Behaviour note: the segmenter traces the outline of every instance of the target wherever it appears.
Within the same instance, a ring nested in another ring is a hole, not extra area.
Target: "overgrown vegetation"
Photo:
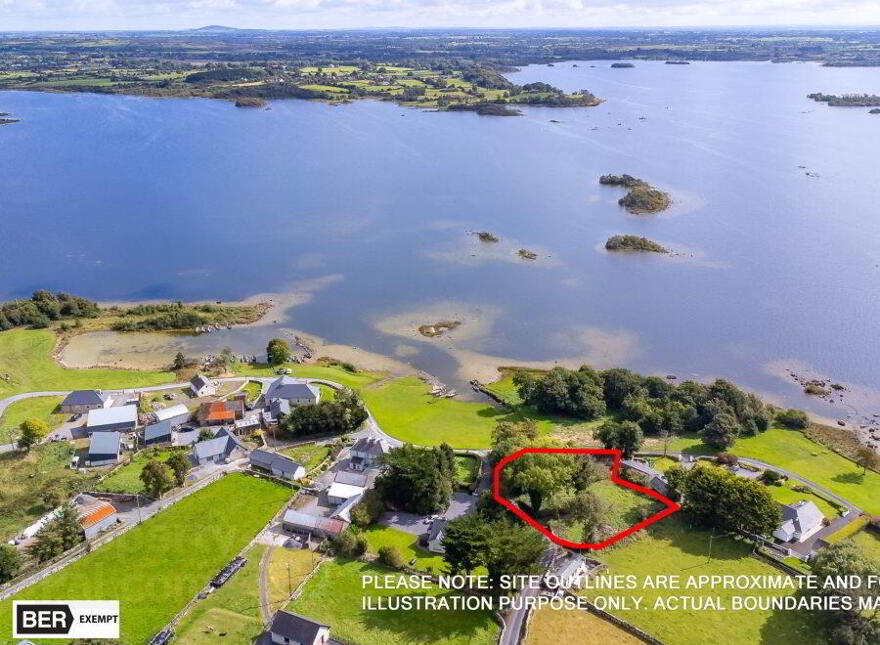
[[[670,252],[665,247],[647,238],[634,235],[615,235],[609,238],[605,244],[605,249],[611,251],[651,252],[664,254]]]
[[[599,183],[605,185],[626,187],[628,191],[626,195],[618,200],[619,204],[627,209],[632,214],[646,214],[658,212],[667,209],[671,203],[668,194],[650,186],[647,182],[627,174],[622,175],[604,175],[600,177]]]
[[[279,427],[284,434],[290,437],[298,437],[310,435],[331,434],[344,434],[355,431],[367,418],[368,414],[362,402],[358,393],[352,390],[343,389],[337,392],[334,401],[322,400],[314,405],[293,406],[289,414],[285,415],[279,423]]]
[[[26,300],[15,300],[0,304],[0,331],[25,326],[37,328],[44,328],[49,326],[50,322],[55,321],[97,317],[100,311],[96,302],[61,292],[52,293],[44,290],[38,290],[33,293],[31,298]]]

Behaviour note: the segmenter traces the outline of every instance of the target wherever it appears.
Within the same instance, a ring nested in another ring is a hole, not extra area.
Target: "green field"
[[[383,375],[379,373],[362,371],[351,372],[339,366],[312,364],[299,364],[292,363],[281,366],[291,370],[291,376],[303,378],[317,378],[336,382],[353,389],[360,389],[380,379]],[[276,376],[276,367],[260,366],[254,366],[250,364],[239,364],[236,368],[236,374],[243,376]]]
[[[314,568],[321,559],[320,554],[307,549],[292,549],[275,547],[269,556],[268,573],[269,601],[273,612],[285,606],[292,592],[296,590],[303,580]]]
[[[467,487],[473,484],[479,470],[480,462],[479,458],[475,456],[465,455],[455,455],[456,474],[456,478],[459,485]]]
[[[379,526],[372,526],[362,531],[367,539],[370,553],[377,554],[380,548],[384,546],[393,546],[398,548],[406,563],[416,560],[411,566],[414,568],[437,574],[444,572],[446,567],[442,556],[431,553],[417,546],[418,536],[391,527]]]
[[[217,643],[250,643],[263,631],[259,606],[259,576],[261,556],[267,547],[259,544],[252,547],[246,554],[248,561],[228,582],[205,599],[198,602],[176,627],[174,643],[182,645],[207,645]]]
[[[499,628],[487,612],[469,611],[370,611],[362,608],[362,596],[412,595],[419,593],[434,595],[449,593],[434,589],[418,592],[402,589],[391,590],[361,589],[361,575],[386,575],[392,572],[386,568],[358,561],[326,561],[306,586],[303,593],[287,608],[310,618],[331,625],[331,635],[351,645],[413,645],[417,643],[429,643],[433,645],[494,645]]]
[[[791,481],[787,481],[778,486],[772,485],[766,487],[774,499],[781,504],[786,505],[792,504],[802,500],[813,501],[825,517],[832,520],[838,517],[839,513],[836,507],[824,499],[810,492],[805,493],[793,490]],[[793,485],[797,485],[796,481]]]
[[[97,471],[82,475],[67,467],[73,454],[71,448],[65,441],[36,446],[27,453],[13,452],[0,454],[0,540],[4,541],[17,535],[23,529],[53,509],[42,500],[41,492],[54,487],[69,497],[94,485],[98,477]]]
[[[858,546],[867,555],[879,563],[880,563],[880,535],[875,531],[865,529],[860,531],[849,539]]]
[[[13,442],[18,435],[18,427],[25,419],[35,418],[45,421],[51,430],[62,424],[68,416],[57,411],[59,405],[64,397],[36,397],[15,402],[8,407],[0,420],[0,444]]]
[[[122,642],[133,644],[144,643],[180,609],[277,513],[289,496],[289,490],[264,479],[259,479],[240,474],[230,474],[154,516],[141,525],[23,592],[15,598],[40,599],[76,598],[81,599],[120,599],[123,618]],[[0,604],[0,633],[10,633],[11,599]]]
[[[331,446],[313,443],[296,446],[282,450],[282,453],[305,467],[307,473],[319,465],[330,455],[331,450]]]
[[[644,603],[652,606],[656,598],[677,595],[717,597],[728,606],[726,611],[682,609],[675,611],[647,609],[611,612],[639,627],[669,645],[689,645],[717,642],[721,634],[731,643],[775,643],[792,642],[801,645],[818,645],[823,642],[816,625],[807,615],[795,612],[747,611],[734,612],[730,608],[730,596],[754,593],[779,595],[791,592],[769,590],[757,592],[745,592],[716,588],[670,590],[641,588],[641,581],[645,576],[680,575],[684,581],[688,576],[711,575],[778,575],[776,569],[750,556],[752,545],[719,534],[715,534],[709,558],[709,532],[687,527],[683,519],[673,515],[645,531],[641,537],[618,548],[605,549],[595,555],[609,566],[606,574],[633,574],[639,577],[640,588],[631,593],[645,597]],[[587,592],[594,597],[596,592]]]
[[[136,454],[131,461],[115,470],[99,484],[98,489],[102,491],[125,493],[139,493],[143,491],[143,483],[140,479],[140,475],[143,469],[149,461],[158,459],[164,462],[176,451],[185,449],[176,449],[166,448],[164,449],[147,449]]]
[[[55,334],[48,330],[13,329],[0,333],[0,375],[9,376],[8,380],[0,380],[0,398],[23,392],[34,391],[63,391],[75,389],[106,389],[142,387],[173,382],[174,374],[166,372],[157,372],[99,369],[76,370],[61,367],[52,357],[56,339]]]

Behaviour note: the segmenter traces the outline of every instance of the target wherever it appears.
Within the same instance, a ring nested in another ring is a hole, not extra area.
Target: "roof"
[[[266,400],[279,399],[291,400],[298,399],[308,399],[317,401],[319,397],[319,390],[315,387],[309,384],[298,381],[289,376],[281,376],[270,384],[265,396]]]
[[[116,508],[106,501],[98,501],[94,503],[79,509],[80,515],[80,524],[83,529],[88,528],[109,517],[116,514]]]
[[[341,471],[336,474],[334,481],[343,484],[362,487],[366,487],[367,482],[367,478],[364,474]]]
[[[187,446],[197,443],[201,431],[197,429],[191,431],[179,432],[173,440],[173,445],[178,446]]]
[[[317,529],[332,535],[337,535],[346,529],[347,524],[341,520],[337,519],[330,519],[312,515],[290,509],[285,512],[282,523],[291,525],[306,530],[313,530]]]
[[[351,447],[351,451],[366,454],[373,457],[378,457],[389,452],[390,448],[388,443],[384,439],[375,437],[362,437]]]
[[[193,445],[193,450],[195,457],[199,460],[211,458],[215,457],[219,455],[227,456],[234,450],[242,446],[235,437],[224,429],[218,432],[214,438],[198,442]]]
[[[127,406],[93,409],[88,411],[87,427],[90,427],[123,423],[129,423],[135,426],[137,419],[137,407],[133,405],[125,405]]]
[[[144,442],[149,441],[168,436],[169,438],[172,432],[170,420],[165,420],[157,423],[146,426],[144,430]]]
[[[185,404],[180,404],[155,411],[155,415],[158,421],[162,421],[174,418],[180,416],[189,415],[189,411]]]
[[[315,641],[318,634],[322,629],[329,630],[329,626],[316,622],[297,614],[283,610],[279,610],[275,615],[270,626],[270,631],[286,638],[291,641],[311,645]]]
[[[358,495],[364,492],[364,487],[356,486],[337,482],[333,482],[327,491],[327,495],[330,497],[335,497],[345,499]]]
[[[238,402],[224,401],[203,403],[199,408],[198,415],[201,420],[209,422],[217,422],[234,421],[237,411],[240,406]]]
[[[76,390],[69,393],[61,403],[62,406],[77,405],[97,405],[102,406],[104,402],[105,398],[99,390]]]
[[[95,433],[91,435],[88,454],[91,455],[118,455],[120,450],[121,434],[115,431],[107,432]]]
[[[197,374],[190,379],[190,384],[194,390],[199,390],[206,386],[212,385],[209,379],[201,374]]]
[[[814,502],[806,500],[801,501],[788,505],[783,505],[782,509],[783,515],[783,522],[791,520],[796,532],[803,534],[810,531],[822,523],[824,517]]]
[[[258,449],[251,452],[249,458],[251,463],[260,467],[267,469],[277,469],[283,472],[288,472],[295,475],[298,470],[305,467],[286,456],[264,450]]]
[[[340,504],[331,516],[333,518],[342,520],[346,522],[351,522],[350,514],[352,509],[360,502],[363,496],[362,493],[349,498]]]
[[[582,557],[572,556],[559,565],[556,569],[554,575],[561,579],[570,579],[575,577],[578,575],[579,569],[585,565],[585,561]]]
[[[269,405],[269,410],[273,417],[279,417],[290,413],[290,405],[288,400],[279,398],[271,401]]]
[[[434,521],[431,526],[428,537],[428,541],[441,541],[445,536],[448,520],[441,518]]]

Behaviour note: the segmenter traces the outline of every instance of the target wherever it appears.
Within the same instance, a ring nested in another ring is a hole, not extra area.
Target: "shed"
[[[329,642],[330,627],[311,620],[295,613],[283,610],[279,610],[273,618],[269,628],[269,633],[272,643],[279,645],[324,645]]]
[[[80,525],[85,535],[86,539],[91,539],[99,533],[116,523],[118,518],[116,508],[108,502],[96,499],[93,501],[82,504],[77,504],[76,510],[78,511],[80,518]]]
[[[105,394],[98,390],[76,390],[69,393],[64,399],[59,406],[59,410],[64,414],[83,413],[95,409],[107,407],[112,401],[109,395]]]
[[[363,493],[365,489],[362,487],[337,482],[333,482],[327,491],[327,498],[330,504],[341,504],[350,498]]]
[[[212,381],[202,374],[196,374],[190,381],[189,387],[195,397],[199,398],[216,394],[216,386]]]
[[[331,519],[319,516],[311,515],[290,509],[285,512],[282,521],[282,525],[285,530],[297,533],[308,533],[316,535],[320,537],[332,537],[340,534],[347,528],[348,524],[338,519]]]
[[[306,472],[304,467],[290,458],[280,454],[264,450],[258,449],[252,451],[249,456],[249,461],[252,466],[271,473],[276,476],[291,480],[296,480],[302,478]]]
[[[144,430],[144,445],[155,445],[167,443],[171,443],[172,439],[172,422],[169,420],[165,420],[146,426]]]
[[[137,407],[133,405],[128,405],[119,407],[103,408],[89,410],[87,421],[87,429],[89,433],[113,431],[129,432],[134,431],[137,425]]]
[[[117,463],[121,452],[121,433],[114,431],[102,432],[91,434],[88,453],[86,461],[86,465],[93,467],[111,465]]]
[[[172,406],[155,411],[154,415],[159,422],[168,421],[174,426],[184,423],[190,419],[191,414],[188,408],[183,404],[179,404]]]
[[[340,471],[335,474],[334,482],[365,488],[367,485],[367,476],[361,473],[357,473],[342,471]]]

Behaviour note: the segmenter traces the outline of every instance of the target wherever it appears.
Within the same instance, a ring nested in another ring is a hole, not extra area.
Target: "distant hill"
[[[189,31],[197,32],[220,33],[226,33],[243,31],[237,28],[219,25],[209,25],[199,28],[192,29]]]

